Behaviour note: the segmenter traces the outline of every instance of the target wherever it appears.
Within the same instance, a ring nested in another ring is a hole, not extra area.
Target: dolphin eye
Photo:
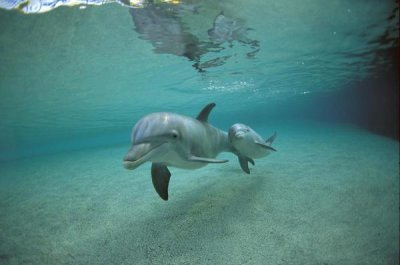
[[[179,132],[173,131],[171,135],[172,138],[174,139],[178,139],[179,136],[178,133]]]

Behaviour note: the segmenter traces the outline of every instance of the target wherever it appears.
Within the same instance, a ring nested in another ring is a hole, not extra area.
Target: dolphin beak
[[[154,153],[155,152],[152,152],[166,142],[152,143],[150,143],[146,141],[142,143],[135,143],[128,152],[123,158],[123,164],[124,168],[131,170],[132,170],[138,167],[147,161],[150,161]]]
[[[241,130],[240,130],[236,132],[235,132],[234,136],[237,138],[241,139],[245,136],[245,132]]]
[[[145,155],[136,159],[137,155],[132,149],[124,156],[123,161],[123,165],[125,169],[133,170],[134,169],[138,167],[146,161],[147,160],[143,159]]]

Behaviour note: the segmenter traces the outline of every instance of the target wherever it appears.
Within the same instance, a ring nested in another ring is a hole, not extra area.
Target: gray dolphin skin
[[[271,151],[276,151],[271,145],[276,137],[276,131],[272,136],[265,140],[257,133],[253,129],[248,126],[244,124],[237,123],[231,126],[229,130],[229,140],[239,158],[239,162],[243,171],[249,174],[248,161],[254,165],[253,159],[264,157],[271,153]]]
[[[224,163],[228,161],[216,159],[217,155],[222,152],[234,152],[234,151],[229,141],[227,133],[214,127],[208,123],[208,117],[211,110],[215,107],[215,103],[210,103],[199,113],[196,119],[174,113],[164,112],[148,114],[139,120],[133,128],[131,137],[132,147],[125,156],[123,164],[126,169],[133,170],[148,161],[152,162],[151,173],[154,188],[162,199],[168,200],[168,186],[171,174],[167,166],[188,169],[195,169],[203,167],[210,163]]]

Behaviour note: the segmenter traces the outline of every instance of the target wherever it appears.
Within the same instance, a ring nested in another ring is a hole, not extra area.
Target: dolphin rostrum
[[[271,145],[276,137],[276,131],[272,136],[265,140],[257,133],[253,129],[246,125],[237,123],[231,126],[229,130],[229,140],[235,151],[234,151],[238,157],[241,168],[247,173],[251,173],[248,167],[248,161],[254,165],[253,159],[264,157],[271,153],[271,151],[276,151]]]
[[[215,103],[210,103],[199,113],[196,119],[178,114],[165,112],[155,113],[148,114],[139,120],[133,128],[131,138],[132,146],[124,158],[124,168],[132,170],[148,161],[152,162],[151,173],[153,185],[156,191],[162,199],[168,200],[168,186],[171,174],[167,166],[188,169],[196,169],[205,166],[210,163],[224,163],[228,161],[216,159],[217,155],[222,152],[235,152],[230,144],[227,133],[214,127],[208,123],[208,117],[211,110],[215,107]]]

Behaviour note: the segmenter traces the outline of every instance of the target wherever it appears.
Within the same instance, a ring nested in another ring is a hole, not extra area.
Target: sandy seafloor
[[[311,265],[352,264],[398,264],[399,250],[399,142],[370,133],[352,126],[311,123],[281,123],[262,128],[256,126],[252,127],[267,136],[277,129],[278,136],[274,145],[278,152],[257,161],[250,176],[241,171],[235,157],[229,154],[220,155],[230,159],[229,163],[208,166],[194,171],[171,168],[170,198],[168,202],[162,201],[155,192],[151,183],[149,162],[133,172],[123,169],[121,159],[129,145],[78,151],[0,163],[0,264],[306,264]]]

